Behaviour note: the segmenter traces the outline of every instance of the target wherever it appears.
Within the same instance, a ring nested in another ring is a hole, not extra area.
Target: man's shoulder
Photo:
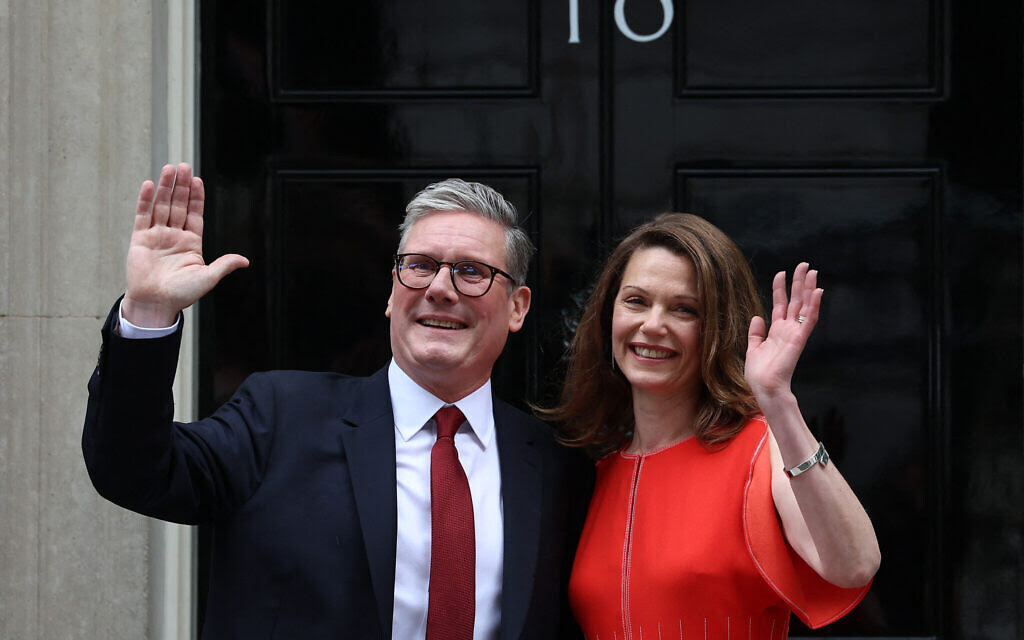
[[[520,421],[550,430],[550,426],[545,422],[541,420],[531,413],[522,409],[496,395],[492,395],[492,403],[496,417],[500,415],[506,419]]]
[[[542,441],[560,447],[556,442],[554,427],[529,412],[519,408],[494,395],[493,405],[496,427],[500,429],[504,428],[525,429],[531,432]]]
[[[311,384],[343,384],[367,379],[363,376],[355,376],[334,372],[280,369],[273,369],[271,370],[257,371],[250,374],[249,378],[265,378],[269,383],[286,385],[300,383]]]
[[[310,397],[358,395],[367,393],[373,388],[383,386],[386,390],[387,378],[379,372],[369,376],[360,376],[331,372],[279,369],[256,372],[249,375],[242,386],[252,388],[264,388],[283,398],[291,398],[301,401]]]
[[[267,377],[276,381],[289,382],[297,380],[305,382],[326,383],[360,384],[373,381],[382,378],[386,381],[387,377],[387,368],[385,367],[369,375],[356,375],[331,371],[318,371],[294,369],[271,369],[253,372],[251,376]]]
[[[575,491],[589,498],[594,470],[593,462],[582,448],[566,446],[558,440],[556,429],[550,424],[533,415],[510,404],[494,396],[494,403],[496,429],[518,429],[525,430],[534,446],[539,445],[554,465],[569,481]]]

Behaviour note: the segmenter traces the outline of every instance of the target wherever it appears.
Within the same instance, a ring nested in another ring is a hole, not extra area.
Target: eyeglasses
[[[513,277],[500,269],[481,262],[469,260],[450,262],[439,261],[426,254],[396,254],[395,261],[395,272],[400,283],[410,289],[424,289],[430,285],[442,266],[448,266],[451,280],[454,287],[460,294],[472,297],[484,296],[489,290],[496,275],[501,275],[513,282]]]

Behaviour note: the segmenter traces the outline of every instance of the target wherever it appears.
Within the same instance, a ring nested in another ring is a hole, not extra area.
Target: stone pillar
[[[172,151],[191,155],[191,106],[168,108],[170,82],[191,82],[192,15],[177,2],[173,11],[161,2],[117,0],[0,0],[0,471],[0,638],[189,638],[191,552],[188,529],[157,524],[106,502],[95,493],[87,476],[80,447],[88,378],[96,360],[101,322],[123,288],[125,256],[138,186]],[[190,409],[191,354],[187,352],[179,404]]]

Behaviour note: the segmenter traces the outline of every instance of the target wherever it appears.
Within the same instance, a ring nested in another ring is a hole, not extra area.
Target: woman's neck
[[[695,435],[695,420],[697,409],[697,396],[676,395],[662,396],[633,389],[633,406],[635,425],[632,441],[625,451],[631,454],[644,454],[659,450]]]

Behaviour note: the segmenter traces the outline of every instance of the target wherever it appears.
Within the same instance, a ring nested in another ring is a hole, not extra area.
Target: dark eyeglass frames
[[[451,280],[454,287],[460,294],[472,297],[484,296],[489,290],[496,275],[501,275],[514,283],[512,276],[501,270],[485,263],[469,260],[450,262],[439,261],[426,254],[396,254],[395,261],[395,272],[400,283],[410,289],[424,289],[430,285],[442,266],[448,266]]]

